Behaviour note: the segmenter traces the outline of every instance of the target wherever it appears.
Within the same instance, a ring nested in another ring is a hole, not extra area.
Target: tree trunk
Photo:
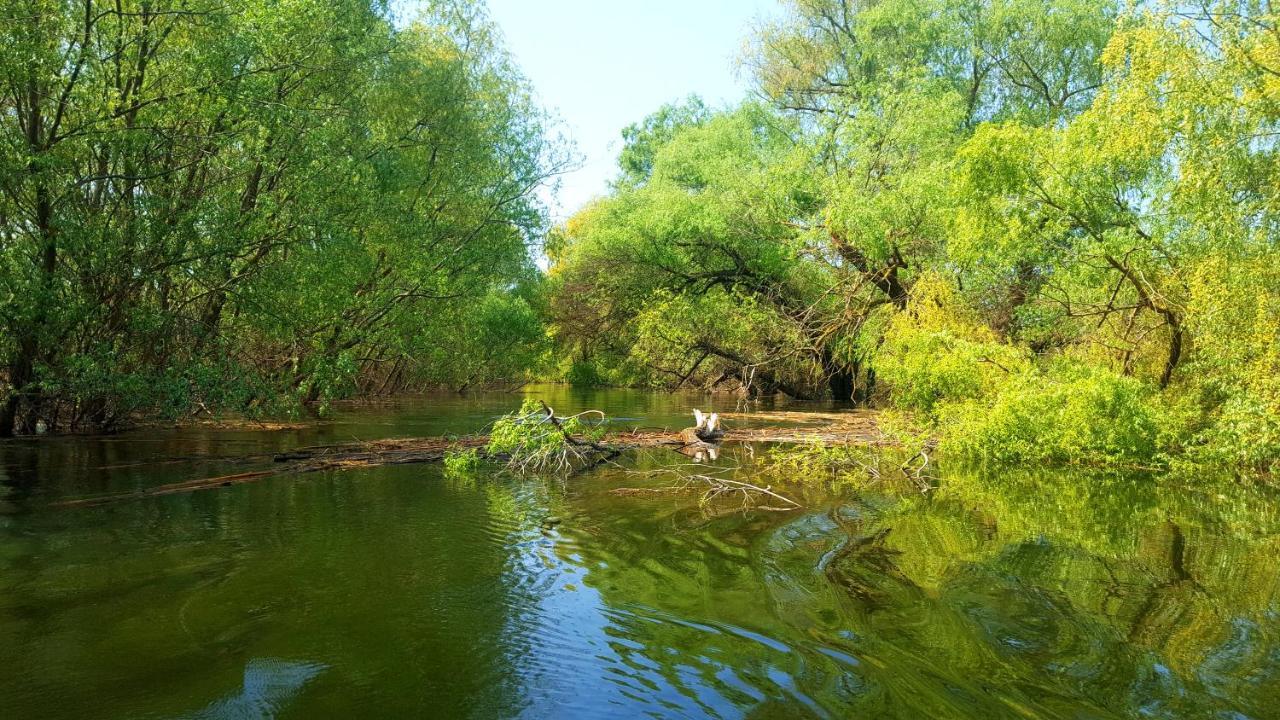
[[[22,404],[35,405],[39,402],[31,402],[33,393],[34,368],[40,352],[40,339],[47,321],[47,309],[53,300],[54,274],[57,264],[57,244],[53,221],[53,203],[37,160],[33,159],[28,166],[27,171],[35,185],[35,233],[39,243],[37,291],[33,300],[35,305],[29,322],[23,323],[17,330],[17,350],[9,365],[10,394],[0,407],[0,437],[11,437],[21,424],[28,424],[28,420],[20,416]],[[37,156],[46,150],[43,144],[43,119],[39,91],[33,83],[29,89],[29,104],[26,131],[28,147]]]
[[[1126,263],[1118,260],[1111,256],[1106,256],[1107,262],[1125,277],[1135,289],[1139,297],[1139,305],[1161,315],[1170,331],[1170,340],[1165,363],[1160,380],[1160,389],[1166,388],[1170,382],[1173,374],[1181,359],[1184,339],[1184,330],[1180,313],[1173,307],[1160,298],[1157,294],[1139,274],[1134,272]]]
[[[850,368],[835,361],[830,350],[824,348],[822,353],[821,360],[827,376],[828,386],[834,401],[839,402],[850,402],[853,398],[856,381],[857,367]]]
[[[868,257],[860,250],[833,231],[830,236],[834,247],[840,256],[866,277],[868,282],[885,294],[897,310],[905,310],[908,302],[908,291],[899,276],[899,270],[908,266],[896,247],[892,255],[883,267],[873,267]]]

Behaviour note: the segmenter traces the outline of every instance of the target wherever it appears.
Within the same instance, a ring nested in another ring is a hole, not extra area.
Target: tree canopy
[[[1280,18],[1264,2],[1114,3],[1077,0],[791,0],[782,19],[757,29],[743,62],[755,73],[760,101],[708,112],[697,103],[665,107],[624,134],[620,179],[611,193],[561,227],[552,261],[551,309],[558,341],[572,353],[572,376],[614,381],[735,388],[749,395],[774,392],[894,405],[937,429],[951,449],[976,456],[1151,464],[1192,457],[1264,468],[1280,457],[1280,388],[1276,381],[1280,346],[1275,143],[1280,95]]]
[[[375,389],[410,388],[427,378],[463,385],[511,371],[485,368],[480,350],[465,344],[439,352],[458,324],[483,326],[534,356],[545,335],[522,319],[534,312],[536,276],[529,250],[547,223],[533,190],[568,160],[479,4],[466,0],[427,2],[415,18],[396,22],[382,0],[174,1],[15,0],[0,10],[0,358],[0,436],[31,428],[39,419],[62,429],[111,427],[135,412],[174,413],[215,406],[259,411]]]
[[[716,108],[693,96],[659,108],[623,131],[618,172],[606,195],[552,229],[535,190],[571,161],[477,0],[432,0],[407,20],[379,0],[265,2],[17,0],[0,19],[0,436],[36,428],[111,428],[129,417],[222,409],[271,413],[348,396],[445,386],[466,389],[547,377],[575,382],[705,388],[897,407],[958,453],[1001,460],[1042,459],[1151,465],[1197,459],[1257,470],[1280,458],[1280,294],[1276,139],[1280,122],[1280,17],[1263,0],[786,0],[781,17],[754,30],[741,60],[756,82],[752,100]]]

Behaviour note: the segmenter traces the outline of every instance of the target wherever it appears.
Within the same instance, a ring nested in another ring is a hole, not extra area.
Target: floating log
[[[366,468],[380,466],[439,462],[450,450],[486,447],[488,436],[476,435],[456,438],[434,437],[379,440],[297,448],[270,456],[273,466],[236,474],[190,480],[128,492],[65,500],[52,503],[53,507],[87,507],[121,501],[213,489],[284,475]],[[718,447],[720,443],[815,443],[827,445],[883,445],[888,443],[876,425],[874,412],[851,413],[773,413],[727,414],[726,418],[736,421],[783,421],[794,425],[724,430],[717,421],[707,432],[711,417],[705,418],[699,435],[697,427],[678,432],[666,430],[640,430],[610,433],[597,443],[571,437],[571,441],[611,454],[634,449],[664,447],[680,450],[691,446],[685,435],[693,429],[696,447]],[[218,458],[222,462],[265,462],[267,456],[251,455],[240,458]]]
[[[54,507],[88,507],[106,504],[122,500],[184,493],[219,487],[225,487],[240,483],[249,482],[279,474],[271,470],[255,471],[156,486],[134,492],[109,494],[92,497],[61,501],[50,504]]]

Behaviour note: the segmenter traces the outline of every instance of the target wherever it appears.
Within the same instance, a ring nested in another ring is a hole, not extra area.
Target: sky
[[[711,106],[734,103],[748,95],[752,79],[736,65],[751,27],[760,19],[777,16],[777,0],[488,0],[491,15],[505,35],[506,45],[533,86],[542,104],[561,119],[566,134],[574,141],[583,162],[579,169],[560,177],[560,188],[552,203],[554,219],[563,220],[589,200],[606,192],[608,181],[614,177],[621,129],[646,117],[664,103],[698,93]]]

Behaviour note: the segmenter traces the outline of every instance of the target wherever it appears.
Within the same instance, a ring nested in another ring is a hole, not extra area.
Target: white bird
[[[694,409],[693,412],[696,422],[695,429],[702,429],[706,425],[707,419],[703,412],[699,409]]]

